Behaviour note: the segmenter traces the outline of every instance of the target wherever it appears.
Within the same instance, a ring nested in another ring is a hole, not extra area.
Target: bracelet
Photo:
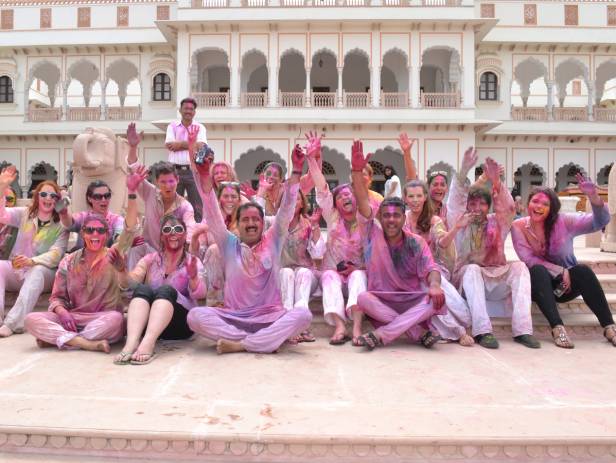
[[[293,175],[300,175],[300,176],[302,175],[302,171],[298,171],[294,170],[292,172]]]
[[[363,170],[352,170],[352,172],[357,173],[363,173]]]
[[[128,195],[128,199],[134,200],[137,199],[137,195],[134,193],[129,193]]]

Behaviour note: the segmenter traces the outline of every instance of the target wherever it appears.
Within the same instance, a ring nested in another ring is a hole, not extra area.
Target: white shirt
[[[167,129],[165,143],[177,141],[188,141],[188,130],[182,123],[181,121],[175,121],[169,124]],[[174,151],[168,150],[168,161],[173,164],[188,165],[190,164],[189,154],[188,150]],[[197,142],[207,143],[206,134],[206,128],[202,124],[193,122],[190,126],[198,126],[199,128],[197,139]]]
[[[402,193],[400,181],[398,176],[397,175],[393,175],[392,177],[385,182],[385,197],[395,197],[402,198]],[[397,182],[396,186],[391,193],[388,194],[392,182]]]

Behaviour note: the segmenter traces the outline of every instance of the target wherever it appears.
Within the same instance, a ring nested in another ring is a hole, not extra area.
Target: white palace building
[[[232,163],[241,179],[256,179],[265,161],[276,160],[288,167],[291,147],[309,130],[324,132],[324,172],[332,183],[349,181],[351,140],[361,138],[367,151],[373,151],[376,187],[382,180],[382,165],[392,164],[400,174],[404,171],[396,136],[404,130],[417,140],[412,151],[420,173],[432,170],[456,170],[466,147],[476,144],[482,158],[490,155],[506,166],[506,184],[525,195],[531,184],[544,183],[561,191],[579,170],[605,185],[610,165],[616,158],[616,0],[192,0],[0,0],[0,161],[17,164],[23,196],[41,178],[53,178],[64,185],[68,180],[74,136],[89,127],[106,127],[121,135],[131,120],[147,133],[139,153],[146,166],[167,158],[163,143],[166,124],[178,116],[177,107],[182,97],[193,96],[199,103],[197,119],[207,125],[209,142],[218,157]]]

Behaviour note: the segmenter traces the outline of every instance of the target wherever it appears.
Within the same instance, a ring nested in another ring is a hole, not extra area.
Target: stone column
[[[593,107],[594,109],[595,89],[595,81],[589,81],[587,82],[588,92],[588,99],[587,106],[588,120],[593,122],[594,118],[594,112]]]
[[[63,91],[62,98],[63,96],[62,105],[62,109],[63,115],[62,113],[61,119],[68,120],[68,87],[71,81],[67,81],[62,83],[62,93]],[[104,89],[103,91],[103,96],[104,94]]]
[[[407,70],[408,76],[407,97],[407,102],[409,107],[413,107],[414,105],[413,93],[414,79],[413,68],[412,66],[408,66]]]
[[[311,67],[307,67],[305,68],[306,72],[306,78],[305,99],[305,105],[306,107],[310,107],[312,106],[311,97]]]
[[[344,93],[343,86],[343,68],[344,67],[340,66],[336,69],[338,69],[338,78],[337,99],[337,107],[341,108],[342,106],[343,108],[343,91]]]
[[[268,107],[277,107],[278,91],[279,91],[278,86],[278,68],[272,65],[268,70],[268,94],[269,100]]]
[[[237,30],[233,30],[231,38],[231,57],[232,57],[230,65],[230,107],[239,107],[241,79],[240,75],[241,71],[239,51],[239,35]]]
[[[102,120],[106,120],[107,116],[106,95],[106,93],[107,81],[101,81],[101,118]]]
[[[554,82],[552,81],[548,81],[546,82],[547,92],[547,116],[548,120],[552,120],[553,118],[553,104],[554,106],[553,98],[553,94]]]
[[[601,246],[601,250],[607,252],[616,252],[616,163],[613,163],[608,180],[608,204],[611,216],[611,220],[606,227],[605,232]]]

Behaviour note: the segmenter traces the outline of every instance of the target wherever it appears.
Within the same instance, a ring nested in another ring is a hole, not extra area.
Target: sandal
[[[425,348],[429,349],[433,347],[437,342],[441,340],[441,336],[433,334],[430,330],[427,330],[421,338],[421,343]]]
[[[382,345],[382,341],[377,338],[375,334],[371,331],[364,335],[357,337],[357,342],[360,343],[370,351],[374,350],[378,346]]]
[[[365,346],[365,344],[364,339],[360,336],[356,337],[353,337],[352,340],[352,345],[355,347],[361,347]]]
[[[313,333],[309,330],[304,330],[306,331],[301,332],[299,336],[298,337],[298,342],[313,342],[317,341]]]
[[[114,365],[127,365],[131,363],[131,358],[133,354],[133,352],[126,352],[122,351],[117,355],[113,361]]]
[[[574,345],[570,339],[563,325],[556,325],[552,330],[552,336],[556,346],[563,348],[571,349],[574,348]]]
[[[605,338],[615,346],[616,346],[616,325],[612,324],[604,328],[604,334]]]
[[[329,342],[330,345],[341,345],[345,344],[351,340],[351,339],[348,335],[344,334],[343,333],[342,337],[338,336],[339,337],[332,337]]]
[[[150,354],[138,354],[145,357],[145,359],[140,361],[139,360],[131,359],[130,362],[131,365],[145,365],[151,363],[157,355],[157,354],[158,353],[154,352]]]

